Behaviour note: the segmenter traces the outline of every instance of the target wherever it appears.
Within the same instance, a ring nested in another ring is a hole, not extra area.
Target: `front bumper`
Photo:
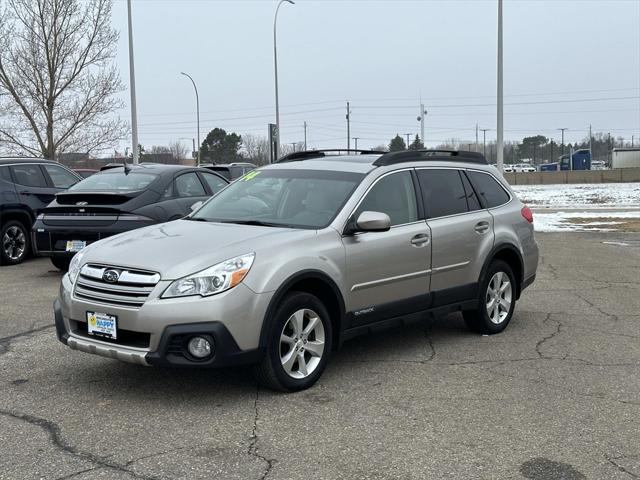
[[[269,299],[266,294],[256,294],[243,284],[219,295],[205,298],[191,297],[176,299],[163,299],[157,298],[169,282],[161,282],[144,305],[139,308],[118,307],[85,301],[73,296],[71,284],[66,274],[61,282],[60,295],[54,304],[56,332],[59,340],[72,349],[136,364],[169,367],[221,367],[259,362],[263,353],[259,346],[259,335]],[[87,334],[85,320],[87,311],[108,313],[118,317],[118,341],[103,339]],[[193,335],[205,336],[213,340],[214,347],[212,356],[204,360],[195,359],[189,355],[185,345]]]

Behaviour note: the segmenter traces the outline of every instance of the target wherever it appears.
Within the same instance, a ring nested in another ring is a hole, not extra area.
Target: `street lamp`
[[[139,160],[138,130],[137,121],[136,95],[135,84],[134,54],[133,47],[132,18],[132,11],[131,0],[128,0],[127,4],[128,22],[128,36],[129,58],[130,87],[131,107],[132,137],[132,147],[133,163],[137,164]]]
[[[278,75],[277,48],[277,35],[276,31],[278,12],[282,4],[285,3],[295,4],[294,0],[280,0],[277,6],[274,18],[273,34],[274,40],[274,63],[275,85],[275,97],[276,119],[276,145],[275,158],[279,158],[280,142],[280,134],[279,111]]]
[[[195,83],[192,77],[188,74],[184,72],[179,72],[183,75],[189,78],[194,87],[196,98],[197,122],[197,140],[198,144],[197,157],[197,166],[201,165],[200,164],[200,123],[199,104],[199,100],[198,91]]]

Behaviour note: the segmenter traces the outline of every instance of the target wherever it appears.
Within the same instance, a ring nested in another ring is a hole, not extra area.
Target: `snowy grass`
[[[570,211],[572,212],[534,213],[534,225],[535,231],[542,232],[565,232],[588,231],[598,231],[602,232],[611,231],[638,231],[638,227],[640,223],[640,211],[608,211],[604,212],[592,211]]]
[[[640,183],[610,183],[606,184],[572,184],[550,185],[518,185],[512,187],[518,197],[524,203],[537,210],[547,208],[596,209],[600,208],[625,207],[623,208],[636,207],[640,208]]]

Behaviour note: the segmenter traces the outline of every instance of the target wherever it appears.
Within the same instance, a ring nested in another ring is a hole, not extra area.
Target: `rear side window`
[[[428,218],[435,218],[468,212],[467,197],[459,171],[452,169],[419,169],[417,172],[423,195],[424,203]]]
[[[7,182],[12,182],[12,180],[11,175],[9,171],[9,167],[4,166],[6,167],[0,167],[0,180],[3,180]]]
[[[367,194],[355,213],[356,220],[360,214],[365,211],[372,211],[385,213],[391,218],[391,225],[399,225],[414,222],[418,220],[416,197],[412,179],[409,170],[388,175],[377,182]]]
[[[195,172],[188,173],[178,176],[175,180],[175,192],[177,196],[182,198],[187,197],[207,196],[204,188]]]
[[[79,181],[75,176],[63,168],[58,166],[54,165],[45,164],[44,167],[52,181],[54,187],[64,189],[68,188],[75,184]]]
[[[218,176],[213,174],[207,173],[201,173],[201,174],[205,181],[208,185],[214,195],[216,193],[228,184]]]
[[[476,191],[487,208],[493,208],[504,204],[508,202],[510,198],[509,194],[505,190],[491,175],[474,171],[468,171],[467,173]]]
[[[34,187],[48,187],[43,173],[41,170],[39,165],[35,164],[31,164],[29,165],[19,165],[11,167],[16,183],[20,185]]]

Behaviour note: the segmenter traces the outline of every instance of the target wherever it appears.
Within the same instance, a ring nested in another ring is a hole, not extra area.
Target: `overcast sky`
[[[427,108],[426,139],[429,147],[449,138],[474,140],[476,122],[487,131],[487,140],[495,138],[496,47],[497,0],[452,1],[402,0],[298,0],[295,5],[283,4],[278,18],[278,42],[282,143],[303,141],[303,121],[307,121],[309,147],[346,147],[345,101],[350,100],[352,113],[351,137],[360,137],[359,148],[387,144],[394,134],[419,133],[417,117],[420,94]],[[517,139],[538,133],[560,140],[559,127],[567,127],[566,142],[585,138],[590,122],[595,130],[640,141],[640,0],[615,1],[504,0],[505,139]],[[242,134],[267,135],[267,124],[274,121],[273,53],[272,25],[277,0],[133,0],[134,37],[140,141],[146,147],[195,136],[195,102],[192,84],[178,72],[185,71],[193,76],[199,88],[201,111],[201,138],[215,126]],[[115,1],[113,24],[121,32],[118,61],[123,81],[128,86],[127,25],[126,0]],[[121,116],[129,118],[129,92],[122,95],[127,105]]]

